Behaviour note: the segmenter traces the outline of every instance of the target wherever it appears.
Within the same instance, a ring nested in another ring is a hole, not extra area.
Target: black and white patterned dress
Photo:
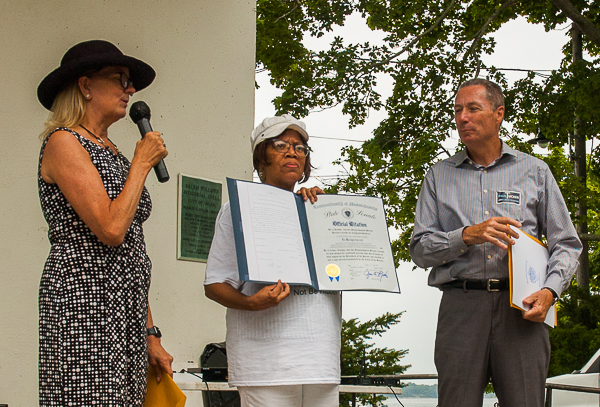
[[[44,216],[48,224],[51,250],[44,267],[39,290],[39,374],[40,406],[142,406],[146,389],[147,351],[146,325],[151,264],[146,252],[142,224],[150,216],[151,202],[148,191],[144,188],[135,216],[122,244],[118,246],[108,246],[102,243],[83,222],[66,199],[56,184],[48,184],[42,178],[38,168],[39,196]],[[122,154],[118,156],[67,128],[60,128],[73,134],[88,152],[101,177],[108,196],[113,200],[120,194],[125,183],[130,164]],[[49,137],[43,143],[40,154],[40,161]]]

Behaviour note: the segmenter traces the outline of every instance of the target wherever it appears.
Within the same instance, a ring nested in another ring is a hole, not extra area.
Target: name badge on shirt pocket
[[[514,191],[496,191],[496,203],[499,204],[506,203],[521,206],[521,198],[522,196],[520,192]]]

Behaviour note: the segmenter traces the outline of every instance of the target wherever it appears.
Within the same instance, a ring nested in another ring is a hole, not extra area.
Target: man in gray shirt
[[[425,177],[417,204],[414,232],[410,246],[411,257],[418,266],[431,269],[428,284],[443,290],[439,313],[435,347],[435,361],[438,372],[439,407],[481,407],[484,389],[490,378],[502,407],[542,407],[544,403],[544,385],[550,358],[550,347],[547,328],[543,322],[550,307],[568,286],[576,268],[582,247],[557,184],[548,167],[543,161],[513,149],[500,140],[499,131],[504,115],[504,98],[498,85],[483,79],[473,79],[462,84],[455,99],[455,119],[459,135],[466,149],[451,157],[434,165]],[[547,239],[550,258],[543,288],[523,301],[531,310],[523,312],[511,307],[508,280],[508,245],[513,244],[519,235],[507,225],[512,225],[541,240],[543,234]]]

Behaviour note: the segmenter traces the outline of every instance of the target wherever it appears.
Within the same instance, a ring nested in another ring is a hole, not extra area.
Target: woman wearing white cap
[[[239,278],[229,201],[223,207],[218,216],[206,271],[205,290],[207,297],[227,307],[227,350],[229,383],[239,389],[242,407],[316,407],[333,407],[339,405],[341,322],[341,296],[339,292],[320,292],[279,282],[275,285],[241,282]],[[265,119],[253,132],[251,141],[254,167],[263,183],[293,191],[297,183],[305,182],[310,176],[311,168],[307,132],[304,124],[288,114]],[[297,193],[314,203],[322,189],[315,187],[309,189],[301,188]]]

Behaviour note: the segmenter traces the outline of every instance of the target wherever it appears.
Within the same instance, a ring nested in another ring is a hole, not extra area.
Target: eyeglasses
[[[284,140],[279,139],[275,139],[270,142],[278,153],[287,153],[292,145],[296,155],[301,157],[305,157],[309,155],[311,150],[307,145],[302,144],[298,144],[294,145]]]
[[[101,76],[110,77],[115,75],[119,75],[119,79],[122,86],[124,90],[128,89],[130,87],[128,86],[133,86],[133,82],[129,76],[124,72],[119,73],[115,72],[116,73],[95,74],[94,74],[88,77],[97,76]],[[115,76],[114,79],[118,79]]]

